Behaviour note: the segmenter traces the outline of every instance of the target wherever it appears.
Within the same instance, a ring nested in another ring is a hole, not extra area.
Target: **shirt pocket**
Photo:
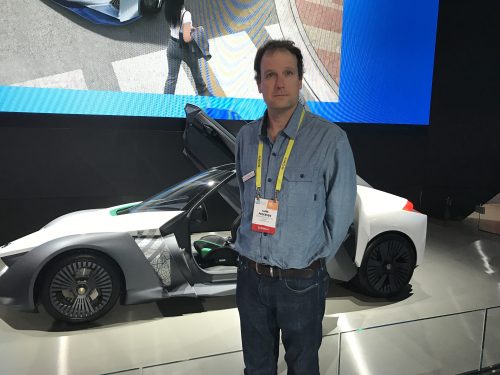
[[[301,243],[304,233],[313,233],[318,226],[319,218],[321,214],[319,211],[319,198],[317,182],[313,171],[290,170],[285,176],[283,184],[284,193],[282,202],[280,202],[280,211],[282,207],[287,228],[288,237],[291,239],[290,243]]]
[[[312,172],[304,171],[291,170],[285,172],[283,184],[283,189],[285,192],[287,206],[300,207],[306,207],[307,205],[314,204],[315,200],[317,200],[316,185],[314,181],[314,177]]]

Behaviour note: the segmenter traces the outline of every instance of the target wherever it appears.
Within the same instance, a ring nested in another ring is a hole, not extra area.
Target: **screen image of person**
[[[189,44],[192,40],[191,32],[192,28],[192,14],[184,7],[184,0],[168,0],[165,5],[165,17],[170,26],[170,37],[168,41],[167,51],[168,71],[168,75],[165,83],[164,94],[174,94],[181,64],[183,60],[189,68],[193,77],[198,95],[211,95],[201,75],[197,57],[191,51]]]

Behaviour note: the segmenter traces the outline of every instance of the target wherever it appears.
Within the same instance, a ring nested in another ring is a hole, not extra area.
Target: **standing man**
[[[322,339],[322,323],[329,280],[324,261],[334,256],[342,242],[353,219],[356,190],[356,177],[354,161],[346,134],[337,126],[305,110],[299,102],[299,92],[302,86],[303,62],[301,51],[290,41],[271,40],[258,49],[254,63],[257,86],[267,106],[267,110],[262,118],[243,127],[237,136],[236,169],[240,189],[242,216],[235,246],[240,255],[236,296],[240,319],[245,371],[247,375],[276,375],[280,330],[289,374],[319,374],[318,352]]]

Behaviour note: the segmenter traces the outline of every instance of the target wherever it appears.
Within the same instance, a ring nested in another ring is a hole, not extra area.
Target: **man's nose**
[[[283,87],[284,85],[284,76],[282,75],[277,75],[276,86],[276,87],[280,88],[278,87]]]

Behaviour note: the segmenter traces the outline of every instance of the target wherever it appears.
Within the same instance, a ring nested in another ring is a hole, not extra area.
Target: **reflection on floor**
[[[413,364],[408,373],[450,373],[453,364],[480,359],[476,355],[466,358],[460,353],[481,343],[483,327],[483,310],[500,306],[500,236],[479,231],[475,220],[468,219],[461,223],[429,221],[427,252],[423,263],[415,271],[410,290],[398,298],[391,300],[367,298],[346,285],[332,282],[328,298],[324,323],[324,342],[321,350],[322,374],[353,373],[368,374],[395,373],[402,370],[395,365],[393,372],[377,368],[384,357],[378,351],[394,352],[400,357],[407,357]],[[155,303],[131,306],[116,306],[111,313],[97,322],[76,328],[64,324],[54,323],[46,313],[33,314],[16,312],[0,307],[0,374],[99,374],[123,371],[124,374],[242,374],[243,370],[239,330],[239,321],[234,296],[210,298],[175,298]],[[500,336],[493,328],[484,341],[493,347],[499,348]],[[456,358],[448,357],[444,361],[437,357],[441,348],[452,346]],[[488,313],[488,323],[500,322],[500,309],[490,309]],[[487,357],[489,365],[500,362],[498,350]],[[367,344],[375,342],[379,346],[376,357],[374,351],[364,352]],[[280,358],[280,373],[286,373],[284,361]],[[426,350],[422,349],[422,339],[426,342]],[[457,324],[464,328],[456,331]],[[378,337],[375,332],[384,332]]]

